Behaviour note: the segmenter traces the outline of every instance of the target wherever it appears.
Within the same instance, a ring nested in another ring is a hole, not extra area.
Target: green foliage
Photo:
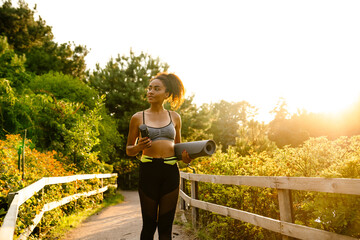
[[[62,125],[62,131],[64,135],[64,141],[66,142],[65,149],[68,155],[72,157],[73,161],[78,167],[80,169],[88,173],[101,172],[105,172],[105,169],[101,169],[103,166],[100,165],[97,159],[98,152],[92,152],[93,147],[101,142],[98,137],[99,133],[98,128],[101,119],[101,115],[99,114],[103,100],[105,98],[101,98],[93,110],[90,110],[88,114],[84,115],[77,115],[75,124],[70,128],[66,128],[66,126]],[[96,169],[99,165],[100,169]]]
[[[129,56],[119,56],[110,60],[103,70],[99,67],[88,77],[84,59],[88,52],[86,47],[72,43],[59,44],[53,41],[51,27],[42,19],[34,20],[35,9],[31,10],[25,2],[21,1],[16,9],[6,0],[0,8],[0,139],[8,139],[0,142],[0,186],[6,186],[0,189],[0,215],[6,211],[6,197],[9,191],[15,191],[44,176],[66,175],[77,171],[81,173],[111,172],[113,167],[120,174],[119,183],[122,188],[130,189],[137,186],[139,161],[125,157],[125,143],[130,117],[136,112],[146,108],[145,91],[149,80],[159,72],[166,71],[170,66],[144,53],[137,55],[131,50]],[[214,138],[220,150],[212,157],[195,159],[194,163],[199,173],[225,175],[272,176],[336,177],[360,178],[360,136],[337,138],[343,135],[353,136],[359,134],[360,101],[337,117],[302,112],[289,116],[285,100],[280,101],[273,111],[275,117],[269,126],[250,120],[256,113],[256,109],[245,101],[232,103],[223,101],[198,107],[192,102],[194,96],[189,96],[178,111],[182,118],[182,141],[193,141]],[[352,236],[359,237],[360,218],[358,213],[359,197],[343,195],[293,191],[295,217],[297,223]],[[225,186],[210,184],[200,184],[200,193],[203,200],[275,218],[279,215],[276,191],[251,187]],[[203,211],[201,221],[215,239],[279,239],[278,235],[245,223]],[[32,198],[21,208],[18,232],[22,231],[33,215],[41,209],[40,198],[50,201],[98,186],[99,182],[90,182],[48,187],[45,191]],[[98,203],[102,197],[82,199],[45,215],[41,227],[46,231],[58,222],[64,214]],[[17,154],[20,137],[7,134],[23,134],[25,129],[32,142],[27,142],[26,149],[28,171],[24,182],[17,167]],[[309,137],[328,136],[320,138]],[[33,147],[44,152],[38,152]],[[276,142],[278,149],[272,141]]]
[[[18,51],[24,53],[29,51],[33,47],[42,45],[42,43],[53,39],[53,35],[51,31],[51,27],[46,25],[45,21],[40,18],[37,22],[34,18],[34,11],[30,9],[27,4],[23,1],[19,1],[19,8],[14,8],[10,0],[4,2],[0,9],[0,34],[3,36],[7,36],[11,45]]]
[[[120,134],[127,135],[129,122],[131,117],[135,112],[140,111],[147,107],[147,102],[145,101],[146,91],[150,79],[160,72],[167,70],[169,66],[165,63],[161,63],[159,58],[155,59],[149,55],[144,53],[137,55],[132,51],[130,51],[130,56],[118,56],[115,60],[111,59],[107,64],[104,69],[101,69],[99,65],[96,66],[96,70],[89,76],[89,84],[97,90],[101,95],[106,94],[106,100],[105,105],[109,112],[109,114],[119,120],[119,130]]]
[[[235,145],[236,139],[239,136],[237,132],[239,128],[241,122],[245,122],[249,118],[255,116],[256,109],[245,101],[232,103],[230,103],[223,100],[218,103],[212,104],[211,108],[212,122],[209,131],[214,137],[214,140],[217,144],[222,146],[222,150],[224,151],[230,146]]]
[[[276,147],[275,143],[269,140],[267,136],[268,129],[268,125],[252,120],[246,122],[238,129],[239,136],[236,140],[235,148],[237,152],[241,155],[248,155],[253,152],[260,153],[264,151],[272,152]]]
[[[75,169],[73,165],[65,164],[61,161],[57,160],[62,156],[54,151],[42,153],[29,147],[32,146],[31,141],[27,140],[25,144],[25,154],[26,158],[25,165],[25,178],[22,180],[22,173],[18,168],[18,150],[19,146],[22,142],[22,138],[18,135],[8,135],[6,141],[0,141],[0,185],[2,186],[0,190],[0,212],[6,213],[7,207],[7,195],[11,192],[15,192],[27,186],[44,177],[49,177],[73,175]],[[32,224],[32,220],[43,208],[44,204],[59,200],[67,196],[100,188],[102,182],[98,179],[91,179],[62,184],[46,186],[43,191],[40,191],[20,206],[17,222],[16,235],[20,234],[28,226]],[[41,222],[41,234],[44,234],[61,221],[63,216],[86,208],[90,208],[99,204],[103,199],[101,194],[86,198],[82,198],[46,213],[45,213]],[[114,179],[105,179],[103,184],[113,183]],[[0,225],[2,224],[3,216],[0,219]],[[35,235],[39,229],[35,229]]]
[[[106,146],[98,147],[100,143],[100,134],[99,128],[104,129],[102,116],[105,116],[104,124],[114,124],[108,129],[116,132],[115,124],[107,115],[103,105],[104,97],[97,97],[97,93],[78,79],[70,76],[59,73],[50,73],[41,76],[37,76],[29,83],[29,87],[34,91],[28,89],[20,95],[14,93],[8,81],[4,80],[1,81],[2,91],[9,93],[8,98],[1,97],[0,108],[1,112],[2,136],[8,133],[19,133],[26,129],[28,130],[28,138],[32,139],[35,145],[42,150],[54,150],[61,153],[77,165],[79,171],[90,172],[92,173],[97,172],[112,171],[109,166],[99,161],[97,149],[105,148]],[[111,137],[105,135],[101,137],[103,139],[107,139],[107,147],[119,141],[120,137],[117,133],[112,133]],[[100,154],[103,160],[109,159],[109,154],[114,155],[115,149],[109,150]]]
[[[107,114],[103,108],[101,114],[102,118],[98,127],[100,144],[94,146],[93,151],[100,153],[98,156],[100,161],[110,164],[112,164],[120,160],[121,147],[125,145],[126,140],[124,136],[119,133],[117,129],[117,120]]]
[[[302,147],[293,148],[289,146],[271,151],[253,152],[249,155],[241,156],[237,153],[235,148],[229,148],[227,152],[218,151],[211,158],[196,159],[193,165],[199,174],[228,175],[261,176],[321,177],[360,178],[360,136],[343,137],[333,141],[324,138],[311,138],[304,143]],[[321,193],[301,191],[293,191],[295,223],[359,238],[360,213],[357,209],[360,202],[360,197],[350,195]],[[199,187],[200,199],[206,201],[258,214],[279,220],[279,210],[276,190],[272,189],[238,186],[229,186],[217,184],[201,183]],[[243,222],[229,219],[204,211],[200,215],[202,225],[210,232],[215,239],[238,239],[240,233],[242,239],[279,239],[279,235]],[[222,227],[216,226],[219,221]]]
[[[11,88],[11,82],[5,79],[0,79],[1,87],[0,91],[4,94],[0,98],[0,127],[1,125],[0,134],[0,138],[4,139],[6,134],[13,133],[17,134],[26,128],[25,125],[30,126],[32,121],[30,114],[30,109],[27,108],[28,102],[27,104],[25,100],[29,100],[29,98],[25,96],[19,96],[16,91],[12,86]],[[24,100],[26,104],[22,104]]]
[[[31,10],[25,2],[20,0],[17,8],[13,8],[11,1],[5,1],[0,9],[0,35],[7,37],[10,44],[17,54],[26,55],[26,70],[38,75],[53,71],[61,72],[65,74],[69,74],[82,80],[87,76],[85,60],[85,56],[89,53],[85,46],[77,45],[70,43],[59,44],[53,41],[54,36],[51,29],[41,17],[37,20],[34,19],[35,9]]]
[[[23,89],[23,84],[29,81],[30,77],[25,71],[25,62],[26,60],[25,55],[19,55],[15,53],[13,49],[11,49],[7,41],[7,37],[0,37],[0,78],[5,78],[11,81],[11,86],[19,90]]]
[[[140,162],[138,159],[134,158],[130,159],[126,158],[121,158],[121,159],[117,161],[113,164],[114,170],[118,175],[118,184],[121,189],[137,189],[138,186],[139,174],[138,175]]]
[[[88,74],[86,68],[85,57],[89,52],[86,47],[87,46],[76,45],[73,43],[64,43],[60,44],[50,41],[51,42],[46,42],[40,47],[34,47],[26,54],[27,60],[26,66],[28,71],[32,72],[38,75],[44,74],[50,71],[54,71],[73,76],[85,81]]]
[[[15,94],[13,90],[10,85],[10,81],[7,80],[3,78],[4,79],[0,79],[0,100],[1,106],[5,104],[9,104],[10,106],[14,104],[16,100]]]
[[[64,154],[70,161],[76,165],[79,171],[87,173],[105,172],[112,171],[110,167],[99,161],[97,157],[98,152],[94,151],[95,146],[100,143],[99,134],[99,128],[102,119],[101,114],[103,106],[104,97],[97,99],[94,109],[86,109],[82,104],[70,102],[63,100],[58,101],[54,98],[47,98],[46,94],[38,94],[39,98],[32,98],[41,100],[43,104],[34,104],[36,123],[33,135],[41,145],[43,149],[54,149]],[[38,129],[43,131],[36,131]]]
[[[279,147],[283,147],[287,145],[292,145],[290,146],[296,147],[300,145],[306,140],[309,138],[309,133],[305,130],[297,125],[292,124],[288,119],[282,119],[280,120],[274,120],[269,124],[270,128],[269,135],[268,135],[270,140],[276,142],[277,146]]]
[[[209,104],[202,104],[199,109],[193,102],[192,103],[194,96],[190,96],[189,98],[185,99],[184,103],[181,106],[177,111],[181,116],[182,122],[182,133],[181,131],[183,141],[195,141],[207,139],[211,139],[214,137],[209,132],[210,127],[212,122],[214,121],[213,116],[211,116],[211,112]]]
[[[56,152],[41,153],[28,147],[32,145],[30,141],[26,141],[25,146],[25,154],[26,158],[25,165],[25,179],[22,179],[22,174],[19,170],[18,161],[18,151],[19,147],[22,143],[22,138],[18,135],[8,135],[6,141],[0,141],[0,183],[1,187],[0,196],[0,208],[7,209],[7,196],[9,192],[14,192],[21,189],[43,177],[69,175],[72,173],[70,165],[65,168],[60,162],[56,160]]]
[[[269,123],[269,129],[268,136],[270,140],[275,142],[278,147],[283,147],[286,145],[290,145],[296,147],[303,143],[303,142],[309,138],[309,132],[303,128],[297,121],[292,121],[288,119],[290,115],[286,108],[287,108],[287,104],[284,99],[280,99],[276,107],[271,111],[275,116],[274,120]]]
[[[65,99],[71,102],[83,103],[83,104],[91,109],[94,108],[98,92],[91,88],[79,79],[71,75],[67,75],[57,72],[51,72],[46,74],[35,76],[31,81],[28,86],[34,93],[47,93],[51,95],[54,99],[60,100]]]

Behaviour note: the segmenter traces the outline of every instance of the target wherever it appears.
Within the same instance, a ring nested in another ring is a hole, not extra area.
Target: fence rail
[[[79,180],[84,180],[93,179],[97,178],[101,180],[105,178],[117,177],[117,174],[88,174],[78,175],[59,177],[53,177],[43,178],[32,184],[16,192],[6,215],[3,223],[0,229],[0,240],[13,240],[14,234],[18,212],[20,206],[44,187],[48,185],[67,183]],[[26,239],[31,233],[36,226],[40,221],[44,213],[53,209],[60,206],[75,200],[83,196],[89,196],[101,193],[106,191],[109,186],[117,186],[108,184],[110,185],[104,186],[102,188],[87,192],[72,195],[64,198],[59,201],[49,203],[44,205],[42,210],[33,220],[33,224],[26,229],[18,239]]]
[[[243,221],[278,233],[282,234],[284,240],[292,237],[300,239],[324,239],[353,240],[358,239],[352,237],[338,234],[305,226],[294,224],[291,195],[291,190],[298,190],[347,194],[360,195],[360,179],[328,178],[285,177],[245,176],[231,176],[211,175],[197,174],[181,172],[181,187],[180,194],[181,200],[180,207],[184,208],[185,202],[192,207],[192,216],[194,227],[197,225],[198,213],[198,209],[202,209]],[[280,220],[274,219],[244,211],[199,200],[198,199],[198,182],[203,182],[219,184],[241,185],[257,187],[274,188],[278,190],[278,195],[280,214]],[[189,180],[191,183],[191,197],[185,193],[185,185],[184,180]]]

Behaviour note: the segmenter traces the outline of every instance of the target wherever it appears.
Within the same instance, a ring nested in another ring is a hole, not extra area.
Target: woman
[[[181,143],[181,120],[180,115],[173,111],[165,110],[163,105],[165,101],[170,101],[172,108],[177,108],[183,103],[185,90],[181,80],[174,74],[160,73],[151,80],[147,92],[147,99],[150,104],[150,108],[144,111],[134,114],[130,121],[129,131],[126,150],[127,155],[134,156],[142,151],[139,176],[139,192],[143,222],[143,227],[141,233],[141,239],[152,239],[157,227],[160,239],[171,239],[172,228],[179,191],[179,185],[180,177],[174,150],[174,143]],[[146,124],[149,133],[149,137],[141,137],[139,131],[139,125]],[[182,154],[182,161],[186,163],[191,163],[191,159],[185,150]]]

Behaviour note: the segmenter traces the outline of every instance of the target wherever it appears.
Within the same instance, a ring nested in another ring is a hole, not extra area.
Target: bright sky
[[[217,102],[223,99],[227,101],[246,101],[259,108],[259,119],[266,121],[273,119],[267,113],[275,107],[280,97],[285,98],[291,113],[304,108],[312,112],[332,112],[341,110],[360,98],[360,0],[303,0],[299,1],[285,0],[280,1],[258,0],[245,1],[237,0],[178,0],[101,0],[25,0],[31,8],[37,3],[38,14],[51,26],[57,43],[73,41],[77,44],[86,45],[91,51],[87,58],[88,68],[93,69],[97,62],[103,68],[110,58],[119,55],[129,55],[130,47],[137,53],[143,51],[168,63],[171,71],[176,73],[182,79],[188,94],[194,93],[196,104]]]

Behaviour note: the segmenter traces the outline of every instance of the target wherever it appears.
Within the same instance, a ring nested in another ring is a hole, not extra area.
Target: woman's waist
[[[152,146],[149,148],[143,150],[143,155],[145,155],[149,157],[158,158],[164,158],[173,157],[175,156],[174,145],[171,141],[171,143],[166,141],[166,142],[161,143],[160,141],[155,141],[157,142],[152,142]]]

